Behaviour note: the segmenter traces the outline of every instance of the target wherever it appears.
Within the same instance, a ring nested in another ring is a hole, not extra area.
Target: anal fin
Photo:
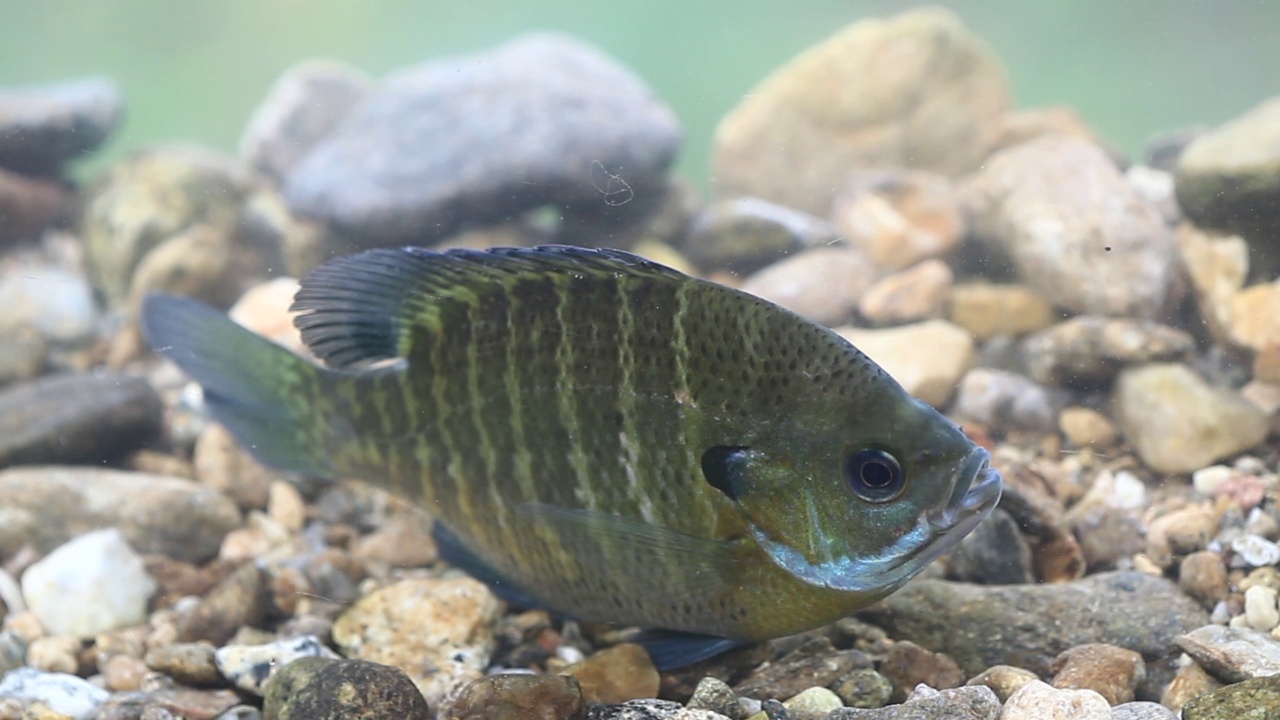
[[[509,604],[523,608],[545,608],[546,606],[531,595],[508,580],[463,543],[447,526],[437,520],[433,523],[432,534],[442,559],[488,586],[495,595]]]
[[[649,654],[657,669],[663,671],[678,669],[713,657],[748,644],[741,641],[716,636],[657,629],[646,629],[632,636],[629,641],[643,646]]]

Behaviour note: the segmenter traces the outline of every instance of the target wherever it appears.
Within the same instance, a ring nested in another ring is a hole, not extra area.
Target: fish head
[[[733,502],[755,540],[779,566],[808,583],[838,590],[884,595],[895,590],[974,529],[993,510],[1001,494],[1001,475],[990,467],[989,454],[933,408],[913,398],[894,385],[879,398],[862,400],[854,414],[834,412],[815,424],[813,416],[772,427],[768,436],[755,437],[750,446],[719,450],[721,457],[704,457],[704,473]]]

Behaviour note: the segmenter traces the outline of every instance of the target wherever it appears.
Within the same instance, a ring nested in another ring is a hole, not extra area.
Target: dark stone
[[[22,240],[36,240],[45,228],[64,218],[69,204],[70,193],[62,184],[42,178],[26,177],[0,169],[0,245]]]
[[[583,720],[586,716],[586,705],[579,683],[574,677],[566,675],[495,675],[477,679],[464,687],[457,697],[441,714],[441,720]]]
[[[787,207],[756,198],[747,197],[718,201],[708,206],[695,217],[683,250],[690,260],[704,269],[722,269],[741,274],[745,276],[802,249],[829,244],[841,237],[838,229],[827,220]]]
[[[0,392],[0,467],[22,464],[97,464],[117,461],[155,438],[160,432],[163,408],[156,391],[144,379],[113,373],[77,373],[49,377],[9,387]]]
[[[420,720],[429,720],[432,716],[425,700],[411,680],[399,669],[362,660],[331,660],[319,658],[303,658],[287,665],[276,673],[267,684],[263,713],[265,720]]]
[[[1148,676],[1137,692],[1140,699],[1158,698],[1161,687],[1172,678],[1179,652],[1173,643],[1175,637],[1207,623],[1206,612],[1169,580],[1135,572],[1108,572],[1066,583],[993,587],[926,579],[915,581],[863,614],[889,631],[890,635],[951,656],[970,677],[994,665],[1013,665],[1048,677],[1054,657],[1071,647],[1088,643],[1106,643],[1135,650],[1147,661]]]
[[[268,591],[263,571],[253,563],[246,563],[214,587],[206,597],[187,614],[180,617],[177,623],[178,637],[183,642],[207,641],[217,645],[225,644],[242,626],[259,626],[265,617],[268,601]]]
[[[815,637],[789,653],[760,667],[749,676],[734,686],[737,695],[761,699],[772,698],[789,699],[809,688],[829,685],[855,669],[871,667],[871,659],[863,652],[856,650],[836,651],[827,637]]]
[[[123,102],[119,89],[113,81],[103,77],[91,77],[57,83],[0,89],[0,167],[23,173],[52,175],[60,172],[64,164],[97,149],[116,127],[123,112]]]
[[[283,190],[291,210],[383,244],[443,236],[468,225],[499,221],[538,207],[594,203],[607,206],[622,206],[660,184],[678,149],[681,132],[675,114],[637,77],[591,46],[563,35],[538,34],[522,37],[485,53],[430,62],[395,73],[360,102],[343,121],[288,173]]]
[[[985,520],[952,551],[947,560],[947,578],[955,580],[990,585],[1006,585],[1030,583],[1035,581],[1032,553],[1016,522],[1002,509],[996,508],[989,517]]]

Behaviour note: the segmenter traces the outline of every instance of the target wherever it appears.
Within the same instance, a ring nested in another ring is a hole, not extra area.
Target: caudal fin
[[[225,426],[250,453],[262,463],[275,468],[331,478],[334,472],[325,450],[323,419],[312,411],[325,382],[325,370],[238,325],[225,314],[193,299],[153,293],[144,300],[141,315],[141,330],[154,350],[177,364],[190,377],[203,387],[205,402],[213,418]]]

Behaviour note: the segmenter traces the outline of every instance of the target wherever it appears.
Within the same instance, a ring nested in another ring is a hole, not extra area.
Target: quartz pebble
[[[27,604],[50,632],[90,638],[104,631],[144,622],[147,616],[147,602],[157,586],[144,567],[142,561],[115,528],[85,534],[58,548],[26,571],[22,578],[23,594]]]
[[[1259,631],[1268,632],[1280,624],[1280,612],[1277,608],[1277,589],[1264,585],[1254,585],[1245,592],[1245,618],[1249,627]]]
[[[317,637],[305,636],[280,640],[269,644],[252,646],[232,645],[218,649],[214,655],[216,667],[223,677],[242,690],[261,696],[274,672],[300,658],[313,657],[339,659],[339,655],[323,645]]]
[[[1000,716],[1001,720],[1111,720],[1111,705],[1095,691],[1086,689],[1065,690],[1052,687],[1038,680],[1032,680],[1014,693],[1004,705]]]
[[[1250,567],[1262,567],[1275,565],[1280,562],[1280,545],[1257,535],[1244,534],[1231,541],[1231,550],[1241,562]]]
[[[827,717],[829,713],[843,706],[841,699],[836,693],[824,687],[812,687],[785,701],[783,705],[787,710],[789,717],[795,720],[822,720]]]
[[[97,708],[109,698],[109,693],[73,675],[60,673],[48,673],[32,668],[20,668],[11,671],[0,678],[0,698],[10,698],[29,703],[34,702],[42,703],[53,711],[78,720],[88,720],[95,717]]]

